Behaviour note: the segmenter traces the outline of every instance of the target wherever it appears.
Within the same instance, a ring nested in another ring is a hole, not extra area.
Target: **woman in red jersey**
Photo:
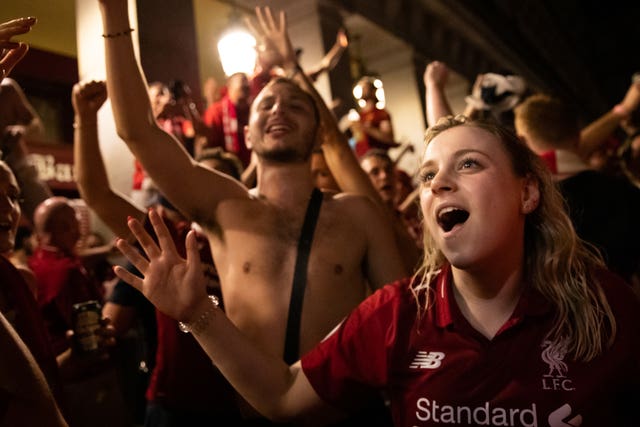
[[[117,268],[117,274],[140,290],[165,313],[188,324],[211,359],[243,396],[265,415],[275,420],[349,412],[374,390],[388,393],[396,426],[422,425],[560,426],[637,425],[640,378],[640,304],[628,285],[604,269],[601,257],[577,238],[551,177],[535,155],[509,131],[494,124],[447,117],[428,131],[421,173],[421,206],[424,219],[426,252],[422,268],[412,279],[394,283],[373,294],[351,313],[332,334],[293,366],[261,353],[202,295],[194,235],[187,237],[188,256],[186,261],[178,256],[157,214],[149,215],[161,239],[158,247],[133,219],[129,225],[145,249],[149,262],[123,242],[118,245],[145,276],[144,280]]]

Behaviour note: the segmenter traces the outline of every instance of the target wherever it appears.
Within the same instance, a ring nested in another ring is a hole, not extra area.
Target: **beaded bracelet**
[[[125,30],[120,32],[114,33],[109,34],[111,33],[102,34],[102,37],[105,38],[114,38],[131,34],[134,30],[133,28],[129,28]]]
[[[182,332],[187,333],[197,334],[201,332],[208,326],[210,319],[213,315],[215,311],[219,306],[219,299],[214,295],[209,295],[208,297],[213,304],[199,316],[195,321],[188,323],[178,322],[179,328]]]

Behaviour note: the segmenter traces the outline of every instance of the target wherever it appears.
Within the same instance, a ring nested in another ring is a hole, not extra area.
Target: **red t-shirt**
[[[438,278],[433,295],[433,307],[416,321],[416,303],[407,280],[397,282],[378,291],[356,308],[336,331],[302,359],[302,368],[321,399],[343,408],[363,389],[379,389],[388,392],[395,426],[466,426],[473,425],[502,426],[639,426],[640,422],[640,304],[628,286],[609,274],[603,274],[604,291],[616,317],[618,330],[613,347],[590,362],[573,362],[559,346],[551,347],[544,337],[555,321],[552,306],[539,294],[532,291],[523,296],[511,317],[491,341],[472,328],[463,316],[452,295],[449,270],[445,268]]]
[[[45,320],[55,354],[59,354],[69,348],[69,342],[66,336],[66,331],[73,328],[73,305],[90,300],[96,300],[101,303],[103,299],[101,286],[92,274],[86,270],[77,256],[68,255],[56,250],[44,248],[37,248],[29,260],[29,266],[33,271],[38,283],[38,304]]]
[[[366,154],[369,150],[374,148],[386,150],[389,150],[389,145],[382,142],[362,131],[360,139],[355,141],[355,148],[356,156],[359,158]],[[370,110],[360,112],[360,122],[363,124],[367,123],[374,128],[378,128],[383,121],[390,121],[390,115],[386,110],[374,108]]]
[[[225,151],[233,153],[238,156],[245,168],[249,165],[251,158],[251,151],[246,147],[244,136],[244,126],[248,125],[249,111],[249,106],[237,106],[232,103],[228,96],[224,96],[222,99],[209,106],[203,115],[203,122],[211,128],[210,137],[206,147],[222,147]]]

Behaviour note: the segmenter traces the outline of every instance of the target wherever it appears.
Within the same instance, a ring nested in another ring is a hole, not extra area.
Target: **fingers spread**
[[[286,31],[287,27],[287,21],[286,12],[282,10],[281,12],[280,10],[279,18],[280,20],[278,30],[281,32]]]
[[[274,19],[270,8],[266,7],[262,10],[264,10],[265,20],[267,24],[270,31],[275,31],[277,28],[277,26]]]
[[[256,17],[263,33],[271,31],[270,30],[270,28],[266,21],[262,8],[258,7],[256,7]]]
[[[130,218],[127,223],[128,226],[137,240],[146,255],[151,259],[159,257],[161,253],[159,248],[155,242],[139,221],[134,218]],[[151,210],[149,212],[149,218],[152,219],[152,213],[158,214]],[[118,243],[119,250],[121,244],[126,247],[123,243],[119,242]],[[128,258],[130,256],[126,253],[125,254]],[[143,270],[140,271],[144,274]],[[133,253],[132,256],[136,256]]]
[[[193,264],[200,265],[200,254],[197,240],[195,231],[191,230],[187,235],[185,244],[186,248],[187,262],[189,264]]]
[[[114,266],[113,270],[117,277],[118,277],[125,282],[132,286],[139,291],[142,292],[143,284],[143,279],[133,274],[127,270],[120,266]]]
[[[150,210],[149,215],[150,220],[156,234],[158,238],[160,249],[165,255],[170,256],[178,256],[174,241],[166,225],[158,213],[154,210]],[[148,255],[151,257],[151,254]]]

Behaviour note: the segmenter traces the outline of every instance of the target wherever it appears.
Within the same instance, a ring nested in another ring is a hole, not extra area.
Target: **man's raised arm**
[[[121,237],[128,236],[129,232],[126,222],[126,217],[133,217],[142,221],[146,213],[135,206],[131,201],[111,187],[100,150],[98,136],[97,113],[107,98],[106,85],[101,81],[77,82],[72,89],[72,102],[75,114],[74,135],[74,163],[76,180],[80,194],[87,204],[114,233]]]
[[[199,166],[176,139],[159,128],[151,108],[145,77],[135,57],[131,37],[132,29],[129,21],[127,0],[99,0],[103,24],[107,74],[107,85],[118,135],[123,138],[136,158],[140,161],[151,178],[172,203],[192,219],[209,219],[218,201],[228,198],[249,197],[246,188],[237,182],[209,169]],[[216,191],[203,191],[212,188]]]

